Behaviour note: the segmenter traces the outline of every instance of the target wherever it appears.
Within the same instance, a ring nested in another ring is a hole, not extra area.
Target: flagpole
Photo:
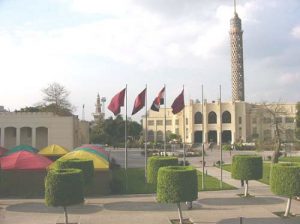
[[[183,112],[183,164],[185,167],[186,161],[186,157],[185,153],[186,155],[185,148],[185,105],[184,103]],[[184,93],[184,84],[183,86],[183,95]]]
[[[164,156],[166,156],[166,85],[164,85],[164,91],[165,89],[164,94],[164,108],[165,106],[164,111]]]
[[[220,98],[220,173],[221,171],[220,176],[220,186],[221,190],[223,186],[222,184],[223,180],[223,170],[222,163],[223,159],[222,150],[222,107],[221,92],[221,85],[219,86]]]
[[[148,131],[147,116],[147,85],[146,83],[146,87],[145,102],[145,137],[144,135],[145,140],[144,138],[145,146],[144,144],[145,150],[145,184],[147,181],[147,145]]]
[[[204,129],[204,104],[203,87],[203,83],[201,87],[202,91],[202,190],[206,189],[205,188],[205,182],[204,178],[205,174],[204,167],[205,167],[204,152],[205,154],[204,149],[204,132],[205,134]]]
[[[128,158],[127,157],[127,85],[126,83],[125,98],[126,103],[125,112],[125,170],[127,170],[127,164],[128,166],[127,162]]]

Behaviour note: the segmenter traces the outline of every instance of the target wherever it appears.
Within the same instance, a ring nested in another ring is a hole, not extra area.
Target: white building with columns
[[[77,116],[59,116],[52,113],[44,112],[0,112],[0,145],[6,148],[11,148],[21,144],[30,145],[39,149],[52,144],[58,144],[68,149],[72,149],[76,147],[89,142],[89,123],[85,121],[80,121]]]

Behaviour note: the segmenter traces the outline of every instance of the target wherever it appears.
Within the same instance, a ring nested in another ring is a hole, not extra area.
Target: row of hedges
[[[45,193],[45,179],[47,174],[47,170],[14,170],[10,171],[2,171],[2,180],[0,183],[0,197],[9,197],[14,196],[26,198],[39,197],[43,197]],[[57,161],[55,168],[58,169],[64,169],[75,168],[79,169],[83,171],[83,175],[85,186],[84,190],[86,195],[90,196],[101,195],[108,195],[111,191],[110,187],[111,177],[111,173],[109,170],[105,171],[94,171],[93,162],[90,160],[79,160],[73,159],[69,160]]]

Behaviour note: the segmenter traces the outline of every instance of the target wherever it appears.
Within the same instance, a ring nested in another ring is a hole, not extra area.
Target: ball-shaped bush
[[[192,201],[198,198],[198,187],[197,174],[195,169],[191,167],[187,166],[186,167],[180,166],[169,166],[160,168],[158,172],[157,187],[157,198],[158,202],[167,203],[175,203],[187,201]]]
[[[81,169],[51,169],[48,173],[45,180],[45,200],[47,205],[56,207],[57,206],[61,206],[65,207],[71,205],[82,203],[84,201],[83,188],[83,177]]]
[[[176,157],[164,157],[155,156],[148,158],[147,165],[147,182],[149,183],[156,184],[157,182],[157,176],[159,168],[167,166],[178,166],[178,158]]]
[[[257,180],[262,178],[263,172],[263,163],[262,158],[261,156],[253,155],[235,155],[232,160],[232,166],[231,170],[232,174],[232,178],[240,180]]]
[[[69,160],[60,159],[56,161],[56,169],[69,169],[71,168],[78,169],[82,170],[84,182],[86,184],[88,184],[92,182],[94,174],[94,167],[93,162],[92,160],[84,159],[79,159],[76,158],[72,159],[67,159]]]
[[[278,164],[275,164],[272,166],[270,182],[272,192],[277,195],[291,197],[300,195],[300,164],[293,163],[287,164],[289,163],[282,163]]]

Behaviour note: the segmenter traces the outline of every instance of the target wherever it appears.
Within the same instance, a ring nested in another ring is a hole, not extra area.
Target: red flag
[[[136,98],[135,100],[133,109],[132,114],[133,115],[135,114],[145,106],[145,105],[146,89],[146,87]]]
[[[174,101],[171,107],[172,107],[172,113],[175,114],[179,113],[182,109],[184,109],[185,106],[184,101],[184,90],[182,90],[182,92],[177,97]]]
[[[160,105],[164,104],[165,90],[165,86],[159,93],[157,97],[154,100],[151,107],[151,110],[156,111],[158,112],[160,108]]]
[[[114,96],[111,101],[109,105],[108,104],[108,109],[113,112],[115,116],[119,114],[120,113],[120,109],[123,105],[124,107],[124,101],[126,89],[125,87],[124,89]]]

